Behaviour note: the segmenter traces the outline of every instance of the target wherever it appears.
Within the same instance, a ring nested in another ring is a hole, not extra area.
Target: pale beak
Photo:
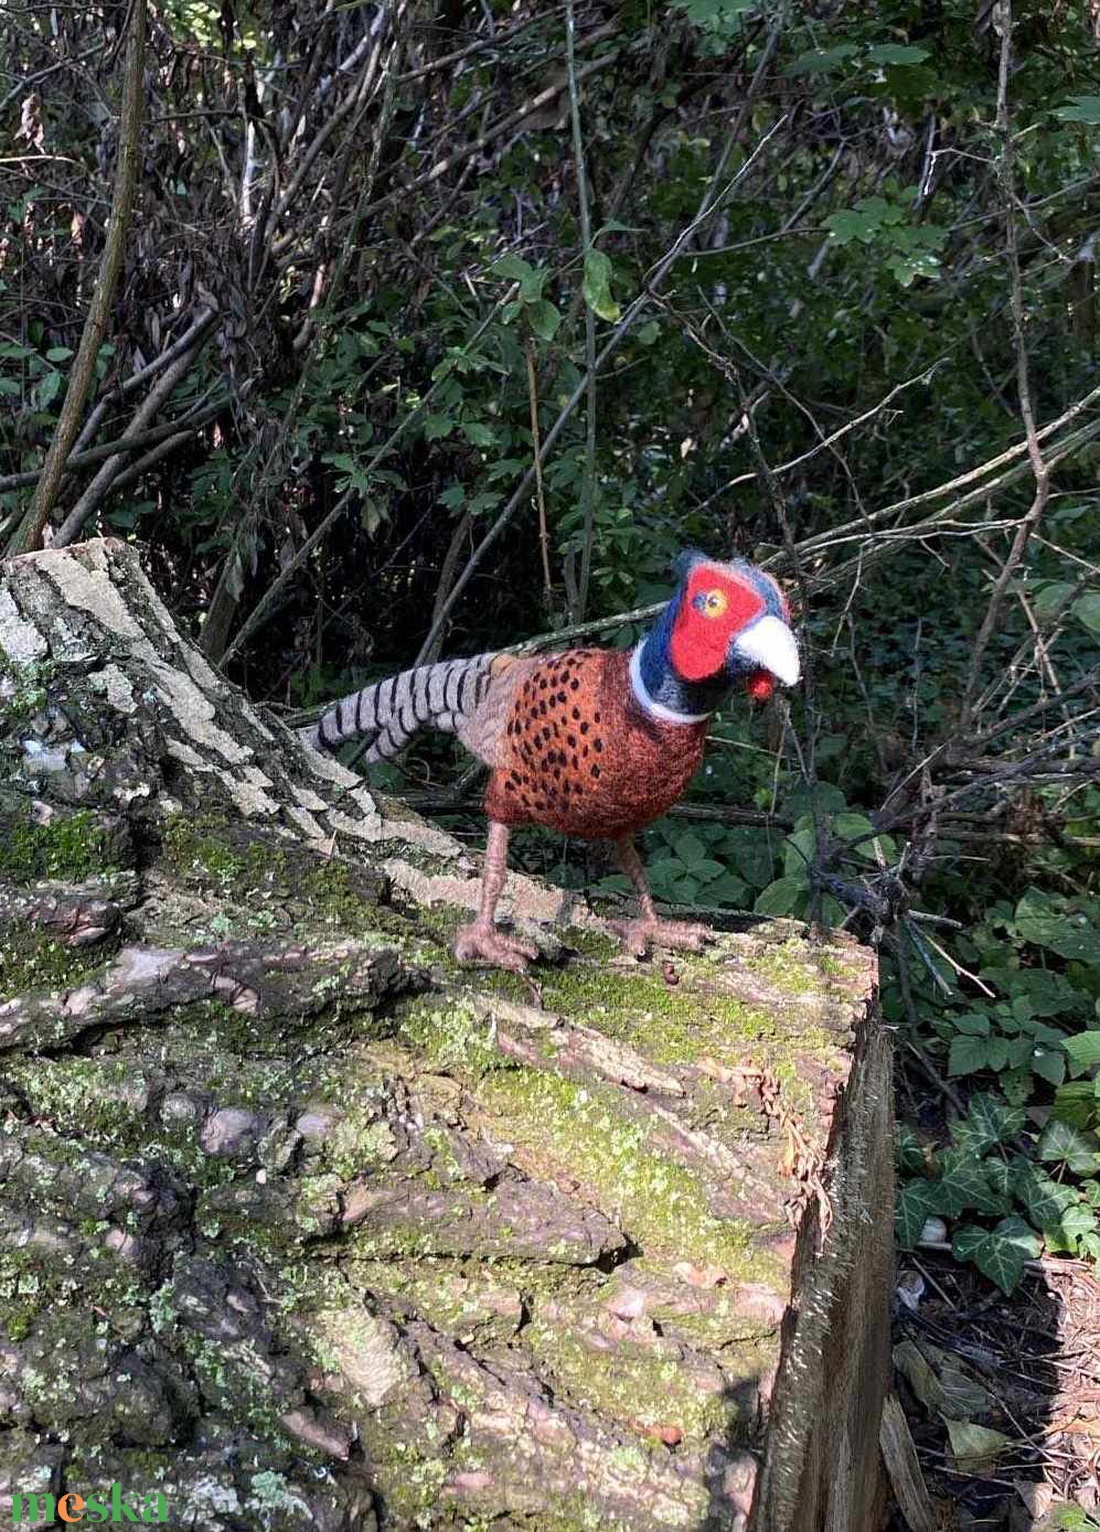
[[[793,686],[800,678],[800,662],[796,640],[790,628],[776,616],[767,615],[758,620],[732,644],[732,652],[753,667],[767,669],[782,685]]]

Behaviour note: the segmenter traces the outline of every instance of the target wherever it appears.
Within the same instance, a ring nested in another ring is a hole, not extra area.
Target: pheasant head
[[[649,714],[670,721],[692,721],[715,711],[740,684],[756,699],[767,699],[777,682],[787,686],[797,683],[800,673],[798,647],[790,625],[789,605],[774,578],[744,560],[721,562],[690,551],[677,560],[680,586],[654,627],[631,656],[631,679],[636,699]]]

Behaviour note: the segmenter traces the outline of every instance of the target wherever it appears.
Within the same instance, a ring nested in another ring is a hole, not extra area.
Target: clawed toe
[[[476,923],[460,927],[455,937],[454,954],[459,962],[481,962],[522,974],[529,963],[538,957],[538,948],[531,942],[509,936],[492,926]]]
[[[701,952],[706,943],[714,940],[713,933],[703,924],[641,918],[611,922],[612,927],[622,938],[629,952],[638,957],[646,957],[653,946]]]

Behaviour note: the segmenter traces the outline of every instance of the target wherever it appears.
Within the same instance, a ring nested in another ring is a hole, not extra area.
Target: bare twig
[[[96,359],[103,340],[124,255],[129,215],[137,181],[140,125],[144,98],[143,68],[145,52],[146,0],[131,0],[126,59],[123,77],[118,153],[109,227],[100,268],[57,425],[31,504],[10,540],[7,553],[16,554],[39,548],[58,492],[69,453],[78,434],[83,408],[92,384]]]
[[[1011,70],[1012,0],[994,0],[993,25],[1001,37],[995,131],[1001,144],[997,167],[1004,200],[1006,254],[1009,268],[1013,329],[1017,363],[1017,385],[1020,410],[1026,432],[1027,450],[1035,485],[1033,503],[1020,522],[1010,550],[997,579],[975,641],[961,708],[961,722],[964,733],[972,722],[974,697],[980,682],[981,668],[989,642],[997,625],[1005,596],[1022,563],[1028,540],[1042,518],[1048,500],[1050,470],[1042,453],[1033,410],[1024,327],[1025,319],[1023,290],[1017,246],[1014,156],[1008,100],[1008,84]]]
[[[596,482],[597,387],[595,315],[590,304],[585,302],[586,426],[585,468],[582,483],[583,534],[580,573],[575,603],[571,615],[574,621],[583,621],[587,604],[593,546]],[[592,246],[589,205],[580,114],[580,98],[576,65],[574,0],[566,0],[566,53],[569,87],[571,124],[583,264],[586,272]]]

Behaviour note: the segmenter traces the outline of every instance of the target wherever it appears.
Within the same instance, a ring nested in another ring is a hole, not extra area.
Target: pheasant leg
[[[628,951],[639,957],[647,956],[652,946],[700,951],[707,941],[713,941],[713,934],[704,924],[665,920],[657,914],[642,861],[631,836],[625,836],[617,841],[618,862],[637,890],[641,914],[634,919],[609,922],[623,939]]]
[[[476,921],[458,928],[454,944],[454,956],[461,962],[480,962],[522,973],[529,962],[538,956],[538,949],[533,943],[506,935],[494,925],[495,910],[506,878],[509,831],[507,825],[490,821],[482,881],[479,912]]]

